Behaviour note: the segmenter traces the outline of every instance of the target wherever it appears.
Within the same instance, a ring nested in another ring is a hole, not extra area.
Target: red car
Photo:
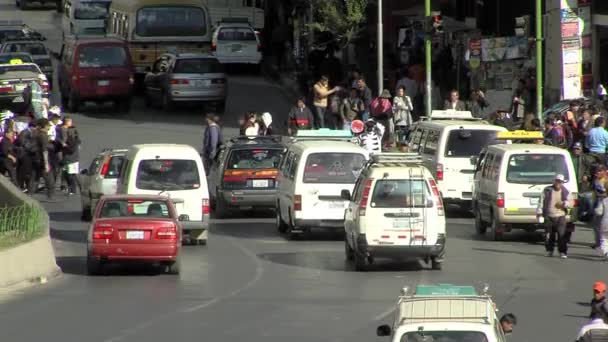
[[[88,237],[87,270],[89,274],[94,275],[99,274],[106,263],[137,262],[159,264],[166,267],[167,272],[171,274],[179,274],[180,270],[181,228],[173,201],[167,197],[152,195],[113,195],[102,197],[97,205]]]

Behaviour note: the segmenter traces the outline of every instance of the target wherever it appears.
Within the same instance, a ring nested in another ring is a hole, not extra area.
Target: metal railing
[[[12,247],[31,240],[41,235],[44,229],[44,213],[42,209],[32,204],[24,204],[24,205],[13,207],[0,207],[0,249]]]

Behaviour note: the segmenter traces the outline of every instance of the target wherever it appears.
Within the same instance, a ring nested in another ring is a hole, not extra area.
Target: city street
[[[272,213],[246,213],[239,218],[213,221],[207,246],[186,246],[183,250],[182,272],[179,276],[159,275],[145,268],[118,268],[106,276],[90,277],[85,273],[86,233],[88,226],[80,221],[80,201],[78,196],[67,197],[60,193],[56,203],[44,203],[51,217],[51,233],[59,265],[65,274],[44,284],[17,291],[0,304],[0,329],[3,341],[117,342],[204,341],[298,342],[381,341],[375,334],[376,325],[391,323],[394,301],[402,286],[426,283],[446,283],[462,285],[487,282],[501,313],[513,312],[519,320],[510,341],[572,341],[588,314],[593,281],[607,280],[606,263],[599,260],[588,246],[593,236],[588,228],[578,227],[568,260],[544,257],[544,248],[538,237],[517,232],[507,236],[506,241],[496,242],[476,236],[471,215],[460,211],[449,211],[447,255],[443,271],[432,271],[416,262],[402,263],[378,261],[368,273],[357,273],[345,261],[342,236],[322,232],[305,241],[288,241],[277,233]],[[138,98],[130,115],[118,115],[107,109],[88,108],[80,113],[71,113],[82,137],[81,168],[85,168],[100,149],[143,143],[182,143],[201,148],[204,109],[198,107],[181,109],[170,113],[145,108],[142,99]],[[273,82],[251,74],[230,76],[226,113],[223,117],[224,136],[236,135],[239,119],[246,110],[271,111],[279,131],[284,131],[284,121],[291,104],[287,94]],[[52,9],[16,10],[13,0],[0,0],[0,20],[21,19],[47,36],[50,49],[58,50],[61,34],[61,16]]]

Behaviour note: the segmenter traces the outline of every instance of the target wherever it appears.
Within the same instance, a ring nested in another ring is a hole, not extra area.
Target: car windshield
[[[187,59],[180,59],[176,60],[173,72],[176,73],[190,73],[194,74],[215,73],[222,73],[225,71],[219,61],[213,58],[189,58]]]
[[[137,188],[143,190],[170,191],[199,189],[201,185],[201,181],[199,175],[199,171],[196,162],[192,160],[182,160],[155,159],[151,160],[142,160],[139,164],[137,173],[136,184]]]
[[[461,158],[479,155],[482,149],[488,145],[495,144],[496,142],[497,131],[487,130],[479,130],[458,129],[450,131],[445,149],[445,157]]]
[[[136,31],[137,35],[147,37],[166,37],[173,36],[177,37],[184,36],[203,36],[207,34],[207,28],[206,15],[202,8],[189,6],[157,6],[153,7],[147,7],[140,9],[137,13],[137,18]]]
[[[240,149],[231,151],[226,169],[277,169],[281,160],[282,150],[278,149]]]
[[[109,10],[110,2],[82,2],[74,9],[74,19],[90,19],[99,20],[107,18]]]
[[[141,218],[167,218],[171,217],[172,213],[170,213],[169,208],[166,201],[162,200],[153,200],[132,198],[134,199],[119,199],[105,201],[100,213],[100,218],[132,218],[136,217]]]
[[[79,60],[79,67],[84,68],[117,67],[125,66],[128,64],[127,55],[125,48],[121,46],[85,46],[80,49]]]
[[[5,48],[3,48],[3,52],[21,52],[28,53],[32,55],[48,55],[47,51],[45,47],[42,43],[7,43]]]
[[[564,175],[566,183],[569,179],[569,176],[567,164],[563,154],[519,154],[510,156],[507,168],[507,182],[519,184],[551,184],[554,180],[556,174],[560,174]]]
[[[365,161],[364,155],[356,153],[313,153],[308,156],[305,166],[303,181],[305,183],[347,184],[354,184],[360,173],[364,165]]]
[[[395,208],[412,207],[421,208],[426,207],[426,199],[430,197],[430,193],[425,181],[421,179],[412,179],[410,180],[378,180],[375,184],[374,190],[370,206],[378,208]]]
[[[249,28],[244,28],[229,27],[225,28],[221,28],[218,34],[218,40],[227,41],[256,41],[256,36],[255,31]]]
[[[36,59],[34,63],[38,65],[38,66],[42,68],[47,67],[51,67],[52,65],[52,63],[50,59],[46,58],[38,58],[40,59]]]
[[[0,64],[9,64],[11,60],[19,60],[24,63],[34,63],[33,59],[32,59],[31,55],[27,54],[4,54],[0,55]],[[50,64],[50,59],[49,62]]]
[[[473,331],[426,331],[422,332],[417,331],[413,332],[408,332],[402,335],[400,342],[488,342],[488,339],[483,332]]]

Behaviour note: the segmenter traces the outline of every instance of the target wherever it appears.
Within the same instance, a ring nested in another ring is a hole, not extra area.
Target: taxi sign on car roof
[[[10,65],[18,65],[23,64],[23,61],[21,59],[15,58],[16,59],[11,59],[9,62]]]
[[[497,139],[511,140],[524,140],[528,139],[531,140],[535,140],[544,139],[543,132],[539,131],[531,131],[518,130],[514,131],[509,131],[501,132],[497,133]]]
[[[415,294],[417,296],[478,296],[478,294],[474,287],[470,286],[458,286],[446,284],[439,284],[437,285],[420,285],[416,287]]]
[[[333,130],[325,128],[314,130],[298,130],[296,137],[319,137],[342,138],[348,138],[352,137],[352,132],[349,130]]]
[[[433,119],[474,119],[471,112],[469,111],[444,110],[432,110],[430,118]]]

